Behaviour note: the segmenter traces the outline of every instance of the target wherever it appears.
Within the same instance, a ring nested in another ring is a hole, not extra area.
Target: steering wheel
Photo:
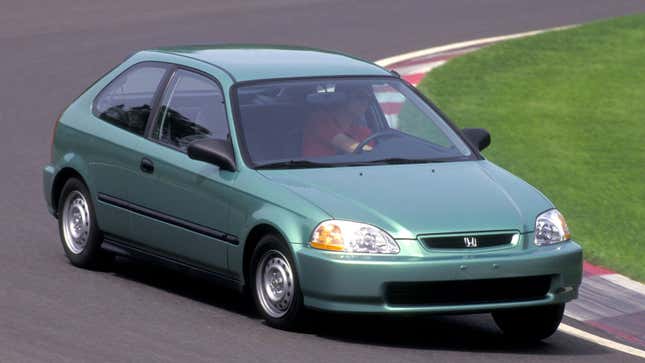
[[[390,130],[383,130],[370,135],[358,144],[356,148],[352,151],[352,153],[357,154],[362,152],[363,151],[363,147],[369,143],[370,142],[377,139],[386,137],[397,136],[398,134],[397,132]]]

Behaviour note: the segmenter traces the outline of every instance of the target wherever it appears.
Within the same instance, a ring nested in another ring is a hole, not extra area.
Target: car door
[[[227,233],[229,229],[229,216],[230,190],[237,173],[218,169],[214,165],[190,159],[186,153],[187,146],[192,141],[204,138],[230,139],[223,93],[218,83],[211,77],[183,68],[177,68],[171,77],[161,98],[154,122],[149,132],[149,139],[137,147],[137,155],[141,160],[141,169],[138,177],[129,185],[131,206],[140,210],[132,216],[132,238],[147,247],[192,265],[227,273],[227,247],[237,243],[237,238]]]
[[[102,230],[108,235],[124,237],[130,233],[129,222],[130,212],[122,206],[128,201],[128,182],[139,174],[139,162],[133,152],[137,144],[143,141],[144,134],[154,102],[169,71],[169,65],[157,62],[143,62],[132,66],[113,79],[94,99],[92,110],[96,122],[90,123],[95,128],[90,132],[73,139],[84,146],[83,154],[88,158],[89,169],[98,198],[96,205],[97,219]]]

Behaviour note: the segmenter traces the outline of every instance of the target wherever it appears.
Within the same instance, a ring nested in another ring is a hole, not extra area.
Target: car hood
[[[414,238],[421,234],[506,230],[532,231],[537,214],[554,206],[545,197],[525,182],[486,160],[445,163],[365,166],[307,169],[258,170],[261,174],[273,181],[282,185],[314,204],[336,219],[357,221],[374,225],[384,229],[396,238]]]

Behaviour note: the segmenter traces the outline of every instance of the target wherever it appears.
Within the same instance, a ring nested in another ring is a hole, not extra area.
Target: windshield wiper
[[[378,164],[406,164],[429,163],[434,163],[454,161],[456,160],[454,158],[444,159],[433,159],[427,158],[419,159],[397,158],[386,158],[384,159],[380,159],[372,160],[360,163],[361,165]]]
[[[301,168],[311,168],[328,167],[332,167],[336,165],[334,164],[317,162],[313,161],[305,160],[289,160],[285,161],[273,162],[259,165],[254,168],[259,169],[278,169]]]
[[[462,158],[438,158],[434,159],[428,158],[419,159],[397,158],[388,158],[365,161],[347,162],[325,163],[306,160],[293,160],[274,162],[259,165],[254,168],[259,169],[278,169],[301,168],[319,168],[332,167],[355,166],[359,166],[381,164],[409,164],[432,163],[449,162],[463,160]]]

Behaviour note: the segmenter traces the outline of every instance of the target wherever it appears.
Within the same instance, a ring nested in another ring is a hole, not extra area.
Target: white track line
[[[623,344],[615,342],[611,340],[597,336],[593,334],[587,332],[573,327],[565,324],[560,324],[559,331],[596,344],[642,358],[645,358],[645,351]]]
[[[403,76],[423,73],[427,73],[432,70],[446,63],[446,60],[439,61],[432,61],[427,63],[423,63],[423,64],[404,67],[397,67],[396,71]]]
[[[549,31],[562,30],[577,26],[578,25],[569,25],[567,26],[538,30],[501,36],[478,39],[456,43],[424,49],[402,54],[378,60],[374,62],[382,67],[386,67],[389,65],[407,60],[432,54],[462,48],[479,45],[485,43],[502,41],[534,35]]]
[[[637,281],[631,279],[625,276],[618,274],[610,274],[606,275],[600,275],[601,278],[609,281],[624,288],[637,292],[645,296],[645,285]]]

